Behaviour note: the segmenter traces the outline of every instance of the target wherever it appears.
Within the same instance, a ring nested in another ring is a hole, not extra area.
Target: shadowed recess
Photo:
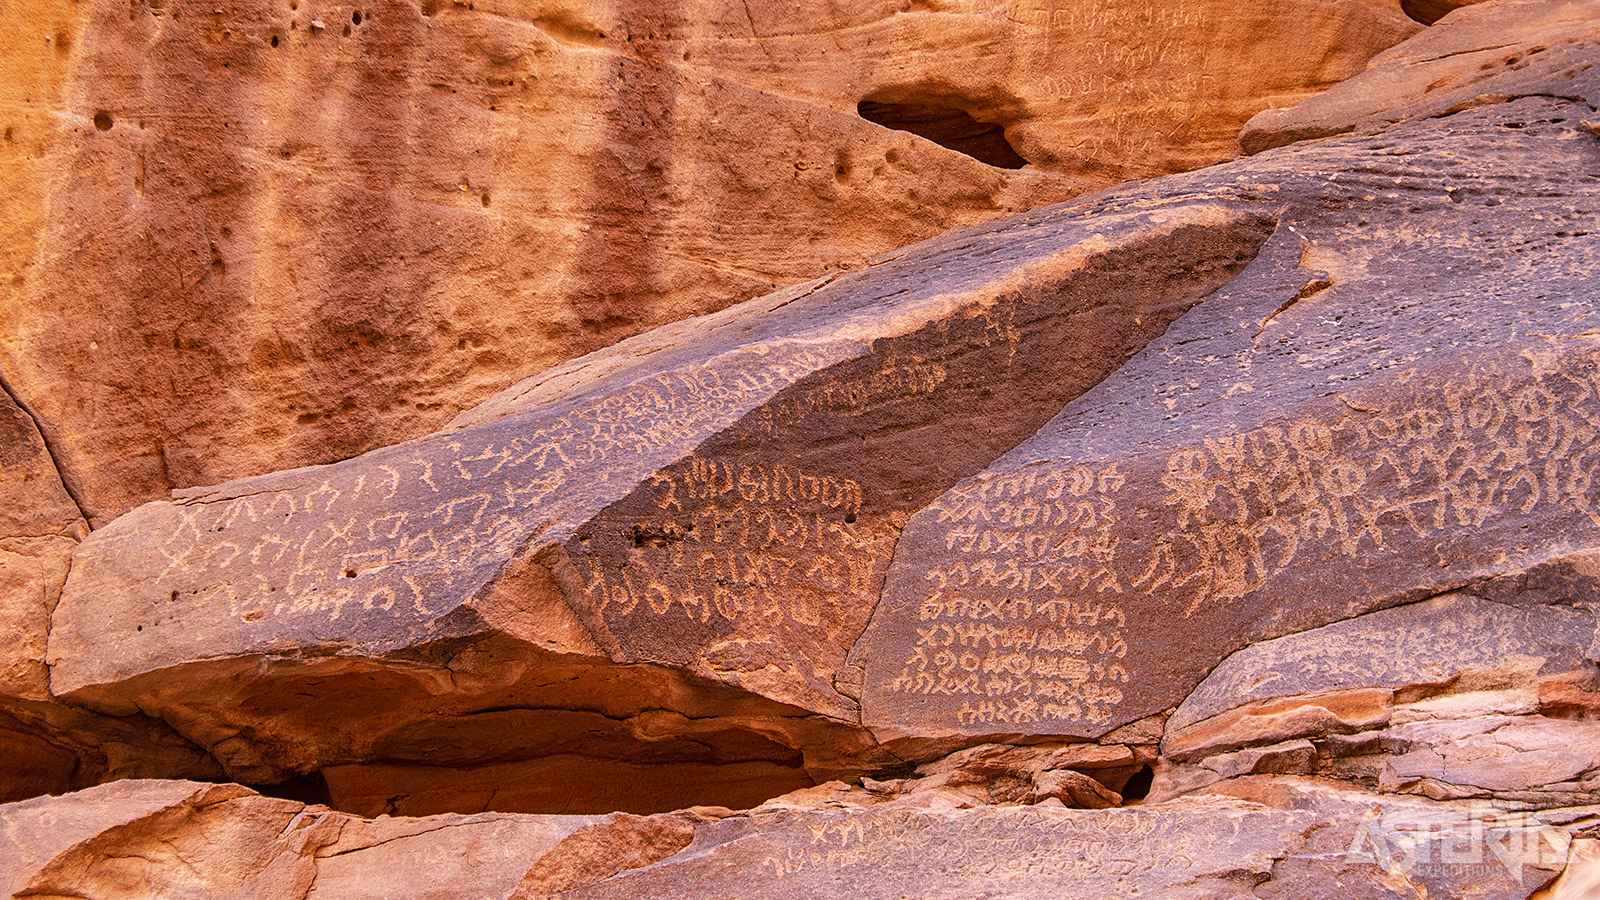
[[[1413,20],[1421,24],[1431,26],[1446,15],[1456,9],[1467,4],[1457,0],[1402,0],[1401,6],[1404,13]]]
[[[909,132],[998,168],[1018,169],[1027,165],[1028,161],[1017,153],[1007,140],[1002,125],[981,121],[964,109],[943,103],[912,100],[901,102],[887,102],[864,100],[858,104],[858,114],[864,119],[889,128]]]

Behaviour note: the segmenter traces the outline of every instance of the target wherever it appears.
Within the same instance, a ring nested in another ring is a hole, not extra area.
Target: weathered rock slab
[[[1282,212],[1280,230],[1242,274],[984,473],[956,486],[912,519],[899,541],[879,607],[853,658],[864,666],[863,722],[903,753],[917,742],[1023,734],[1090,738],[1179,705],[1214,666],[1247,645],[1497,578],[1513,578],[1552,559],[1600,547],[1600,501],[1594,481],[1599,361],[1590,322],[1596,297],[1589,275],[1600,256],[1586,223],[1600,203],[1591,177],[1600,147],[1580,122],[1600,101],[1600,81],[1594,73],[1540,70],[1538,95],[1518,88],[1531,70],[1501,64],[1478,86],[1493,98],[1444,118],[1406,120],[1381,133],[1294,145],[1208,170],[1205,178],[1269,186]],[[1083,204],[1085,215],[1195,183],[1189,174]]]
[[[1252,153],[1298,141],[1352,132],[1377,132],[1403,122],[1450,115],[1473,107],[1536,94],[1581,97],[1572,82],[1592,70],[1600,44],[1595,4],[1586,0],[1502,0],[1461,10],[1439,25],[1373,58],[1367,70],[1318,95],[1286,109],[1267,109],[1250,119],[1239,137],[1244,150]]]
[[[520,743],[479,713],[578,711],[626,721],[628,751],[606,751],[611,760],[648,759],[670,734],[719,732],[698,763],[724,762],[721,742],[745,748],[735,760],[794,770],[797,747],[814,776],[889,762],[855,726],[857,679],[842,663],[868,619],[901,524],[941,490],[992,461],[1248,264],[1274,227],[1270,211],[1221,196],[1197,196],[1088,221],[1046,214],[928,242],[865,272],[802,287],[620,345],[514,390],[451,430],[334,465],[247,479],[146,505],[94,533],[79,550],[50,635],[55,693],[115,715],[141,710],[165,716],[243,781],[262,784],[338,766],[435,764],[427,729],[468,716],[452,766],[595,750],[598,739],[564,745],[559,723]],[[750,801],[737,791],[704,802]],[[709,770],[687,783],[716,783]]]

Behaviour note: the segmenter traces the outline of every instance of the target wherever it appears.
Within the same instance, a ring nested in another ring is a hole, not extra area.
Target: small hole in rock
[[[270,38],[270,44],[273,48],[277,48],[280,43],[280,38],[275,35]]]
[[[359,26],[362,22],[362,13],[359,11],[352,11],[352,23]]]
[[[966,102],[942,97],[919,97],[912,93],[900,91],[880,99],[864,99],[858,105],[858,113],[863,119],[893,129],[909,132],[998,168],[1019,169],[1029,163],[1010,144],[1001,125],[986,121],[969,111]]]
[[[110,114],[103,110],[95,113],[93,117],[93,123],[96,129],[100,131],[107,131],[111,129],[114,123]]]
[[[1153,783],[1153,769],[1147,763],[1126,782],[1121,793],[1125,804],[1145,799],[1148,795]]]
[[[345,568],[342,572],[342,577],[347,578],[352,578],[356,577],[356,571],[350,568]]]

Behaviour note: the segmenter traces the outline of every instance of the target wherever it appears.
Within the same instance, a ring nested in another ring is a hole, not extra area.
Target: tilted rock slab
[[[1264,110],[1249,120],[1239,138],[1245,151],[1253,153],[1298,141],[1360,131],[1376,131],[1406,121],[1451,115],[1462,110],[1524,96],[1546,94],[1580,101],[1587,92],[1569,82],[1593,67],[1600,44],[1600,24],[1595,21],[1594,4],[1585,0],[1498,0],[1458,11],[1446,22],[1374,57],[1366,70],[1329,90],[1289,108]]]
[[[1600,243],[1588,228],[1600,200],[1593,177],[1600,145],[1585,121],[1600,100],[1600,73],[1569,55],[1530,89],[1518,61],[1488,62],[1479,102],[1445,117],[1379,125],[1380,133],[1291,147],[1126,193],[1125,205],[1203,183],[1273,184],[1284,226],[1243,274],[987,471],[958,485],[912,519],[896,549],[880,605],[855,657],[865,665],[863,720],[888,742],[1016,734],[1094,737],[1177,705],[1229,654],[1253,643],[1519,572],[1600,543],[1600,347],[1594,328]],[[1592,31],[1593,17],[1567,28],[1574,41]]]
[[[1167,898],[1312,897],[1335,883],[1349,896],[1389,896],[1394,884],[1463,900],[1522,900],[1571,868],[1574,881],[1591,866],[1581,810],[1556,810],[1537,816],[1505,815],[1471,806],[1400,801],[1291,781],[1245,785],[1258,802],[1215,795],[1137,809],[1087,811],[1045,806],[966,809],[895,804],[824,808],[778,803],[742,815],[709,808],[656,816],[451,815],[367,820],[226,785],[134,780],[0,807],[0,887],[17,896],[208,897],[293,900],[309,895],[336,900],[389,897],[586,898],[859,896],[1096,898],[1134,894]]]
[[[81,545],[51,631],[52,691],[108,713],[159,715],[247,783],[316,775],[336,804],[365,813],[497,809],[653,811],[709,801],[736,807],[825,778],[929,762],[967,745],[1025,736],[1097,740],[1175,709],[1217,664],[1247,645],[1506,576],[1600,545],[1593,272],[1596,137],[1588,127],[1600,73],[1572,65],[1545,73],[1548,91],[1493,94],[1444,118],[1410,120],[1140,185],[928,242],[872,266],[643,336],[536,377],[459,417],[447,431],[341,463],[234,482],[141,507]],[[1480,85],[1523,84],[1525,67],[1502,60]],[[1571,736],[1569,726],[1520,721],[1545,745]],[[1433,778],[1421,757],[1383,785]],[[562,789],[576,777],[605,787],[586,797]],[[1250,769],[1303,759],[1299,744]]]
[[[828,7],[675,0],[550,0],[510,2],[218,0],[200,10],[154,2],[41,0],[0,28],[0,369],[39,418],[94,527],[170,490],[346,457],[428,433],[516,379],[674,320],[711,312],[942,232],[1058,201],[1123,180],[1197,167],[1235,155],[1238,127],[1265,106],[1293,102],[1361,71],[1369,57],[1420,30],[1391,0],[981,2],[880,0]],[[1006,149],[996,165],[891,125],[918,129],[949,145],[979,137]]]
[[[569,755],[694,764],[749,763],[756,771],[669,779],[666,789],[724,777],[769,796],[804,784],[797,747],[813,775],[884,762],[864,734],[851,734],[859,673],[840,666],[870,616],[900,525],[957,479],[981,470],[1251,261],[1275,224],[1247,190],[1185,196],[1094,219],[1048,212],[927,243],[862,273],[812,284],[630,341],[517,387],[445,432],[333,465],[247,479],[146,505],[97,531],[79,549],[51,633],[52,690],[104,712],[157,714],[213,753],[236,779],[259,784],[320,769],[339,795],[364,779],[336,767],[357,763],[465,766]],[[563,797],[558,779],[539,769],[543,790]],[[763,799],[736,793],[712,795],[733,806]]]

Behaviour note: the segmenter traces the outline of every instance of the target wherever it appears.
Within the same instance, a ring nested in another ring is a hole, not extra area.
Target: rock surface
[[[62,484],[33,417],[0,384],[0,757],[8,761],[0,778],[0,802],[87,786],[112,778],[151,775],[206,777],[221,774],[208,756],[160,722],[140,714],[115,719],[59,703],[50,693],[46,656],[49,621],[67,577],[71,552],[88,530],[82,515]]]
[[[666,815],[585,817],[494,814],[366,820],[229,786],[174,782],[123,782],[75,794],[0,806],[0,884],[15,896],[324,898],[431,897],[812,897],[845,891],[865,898],[970,897],[998,891],[1014,897],[1091,898],[1134,894],[1172,898],[1303,897],[1336,883],[1347,897],[1389,896],[1397,883],[1434,897],[1521,898],[1562,876],[1555,889],[1569,892],[1591,875],[1593,809],[1557,810],[1536,816],[1499,816],[1471,806],[1387,799],[1282,781],[1250,784],[1251,800],[1211,795],[1137,809],[1069,810],[1048,806],[969,808],[902,801],[871,805],[777,801],[746,813],[704,808]]]
[[[1600,166],[1600,0],[1401,3],[1408,17],[1439,22],[1325,95],[1253,118],[1241,140],[1252,156],[960,230],[731,308],[664,326],[531,376],[424,435],[343,461],[192,488],[101,522],[54,433],[55,414],[0,388],[0,754],[0,882],[13,896],[936,897],[1590,897],[1600,876],[1600,330],[1595,327]],[[1080,177],[1039,161],[1044,121],[996,123],[950,101],[953,80],[931,94],[873,88],[849,114],[906,128],[984,160],[1010,185]],[[681,75],[736,65],[775,98],[780,78],[731,41],[658,9],[631,51],[543,8],[537,25],[575,66],[622,56]],[[899,37],[932,22],[996,25],[999,6],[933,3],[894,18]],[[880,30],[868,12],[854,31],[829,33],[833,59]],[[439,32],[475,21],[472,5],[418,12]],[[354,45],[396,14],[386,7],[348,15]],[[831,82],[819,72],[785,101],[824,107]],[[1103,4],[1066,12],[1089,31],[1124,21]],[[1343,21],[1398,21],[1392,6],[1341,4]],[[134,8],[182,36],[197,11]],[[337,39],[327,19],[278,43]],[[785,43],[800,71],[822,64]]]
[[[829,766],[881,764],[835,724],[859,722],[850,675],[839,668],[865,624],[901,523],[940,491],[986,465],[1246,265],[1274,227],[1267,213],[1217,199],[1184,198],[1143,211],[1085,221],[1045,219],[937,240],[863,273],[805,287],[625,343],[512,392],[444,433],[331,466],[250,479],[144,506],[94,534],[81,549],[51,632],[54,691],[117,716],[140,710],[170,718],[243,781],[261,783],[359,762],[440,763],[430,732],[449,731],[455,765],[585,751],[567,737],[538,749],[497,719],[570,719],[572,706],[627,721],[637,740],[658,742],[687,733],[774,732],[780,744],[807,751],[810,775],[831,776]],[[793,753],[750,734],[765,762],[794,769]]]
[[[1229,654],[1253,643],[1523,572],[1600,544],[1600,498],[1593,489],[1599,393],[1591,276],[1600,247],[1585,226],[1595,211],[1599,145],[1582,124],[1600,98],[1600,76],[1574,53],[1553,50],[1542,92],[1526,87],[1529,69],[1500,57],[1481,73],[1482,100],[1444,117],[1368,123],[1377,133],[1284,148],[1198,174],[1163,179],[1082,212],[1239,182],[1269,193],[1283,211],[1280,229],[1249,268],[1020,446],[913,517],[899,543],[875,617],[855,655],[864,662],[863,719],[890,741],[1020,733],[1091,737],[1178,705]],[[1473,46],[1484,6],[1460,12],[1417,41],[1443,53],[1453,32]],[[1539,26],[1558,12],[1576,48],[1595,27],[1565,4],[1545,4],[1529,17]],[[1592,622],[1592,588],[1566,600],[1589,607]]]
[[[1153,796],[1182,793],[1230,777],[1268,771],[1326,775],[1380,789],[1444,798],[1486,797],[1524,807],[1586,802],[1600,786],[1600,724],[1595,659],[1596,617],[1589,604],[1596,595],[1591,554],[1536,567],[1525,574],[1478,584],[1459,592],[1256,644],[1228,658],[1185,700],[1167,722],[1163,756],[1178,763],[1159,775]]]
[[[1163,792],[1262,771],[1324,772],[1378,789],[1568,805],[1588,790],[1594,761],[1556,745],[1590,739],[1596,661],[1589,550],[1600,518],[1589,484],[1597,416],[1588,286],[1597,244],[1577,225],[1593,211],[1596,140],[1579,126],[1600,81],[1582,66],[1549,69],[1562,92],[1491,94],[1446,118],[1368,123],[1380,132],[1294,146],[935,239],[843,274],[660,329],[526,380],[428,436],[346,461],[186,491],[118,518],[81,544],[50,629],[51,690],[73,704],[113,716],[157,715],[245,784],[307,779],[335,806],[366,814],[482,810],[650,813],[698,803],[740,807],[826,779],[868,773],[926,787],[956,750],[1022,735],[1109,747],[1119,766],[1023,766],[1032,796],[1111,805],[1164,745]],[[1395,671],[1357,680],[1312,668],[1285,679],[1271,639],[1303,631],[1311,657],[1385,619],[1345,619],[1455,591],[1467,593],[1396,613],[1410,627],[1464,635]],[[1556,2],[1525,16],[1541,40],[1589,33],[1590,23]],[[1437,50],[1481,35],[1477,9],[1457,13],[1420,40]],[[1200,682],[1235,650],[1229,666],[1276,673],[1245,688]],[[1490,771],[1507,755],[1546,760],[1520,782]],[[1530,77],[1510,61],[1483,74],[1482,91]],[[1436,770],[1481,758],[1485,774],[1452,783]],[[1511,662],[1469,648],[1490,639],[1521,648]],[[1136,728],[1183,704],[1164,737]],[[576,778],[611,787],[576,797],[561,786]]]
[[[0,372],[40,417],[64,476],[96,527],[167,490],[340,458],[423,434],[517,378],[670,321],[715,310],[952,228],[1059,200],[1121,180],[1196,167],[1234,155],[1238,127],[1259,109],[1305,97],[1361,70],[1368,58],[1419,29],[1391,0],[1283,0],[1270,4],[1065,0],[884,0],[840,6],[637,0],[331,3],[323,0],[230,0],[200,7],[162,0],[31,3],[0,30],[0,195]],[[1021,170],[990,165],[953,147],[998,140]]]

